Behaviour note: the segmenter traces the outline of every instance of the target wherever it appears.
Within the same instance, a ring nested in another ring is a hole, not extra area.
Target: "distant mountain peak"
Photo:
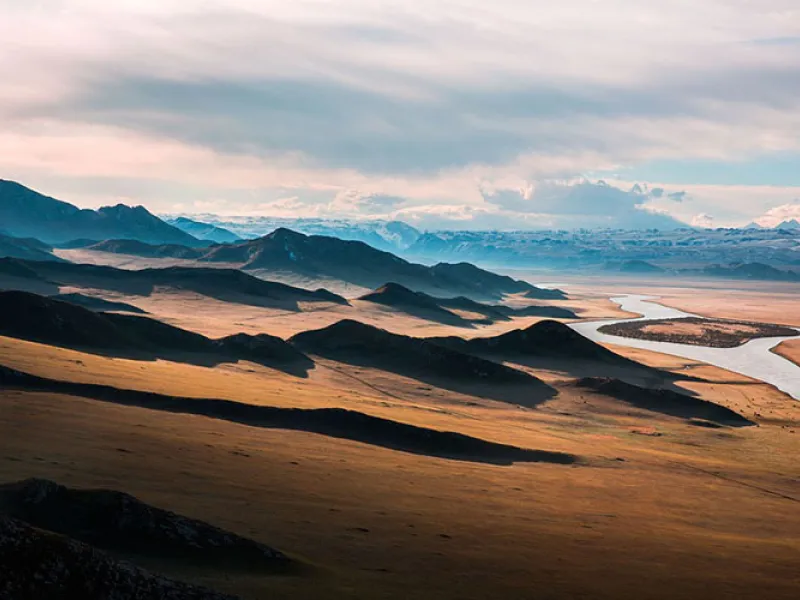
[[[16,237],[31,237],[50,243],[56,244],[78,239],[100,240],[113,239],[131,239],[151,243],[165,243],[195,246],[199,243],[197,239],[161,220],[142,206],[131,207],[124,204],[103,207],[97,210],[81,209],[71,204],[44,195],[14,181],[0,180],[0,222],[9,234]]]
[[[280,227],[263,237],[265,238],[280,240],[286,239],[289,240],[299,240],[307,238],[308,236],[304,234],[290,229],[285,227]]]
[[[800,222],[796,219],[793,219],[784,221],[775,227],[777,229],[800,229]]]
[[[234,243],[239,242],[243,239],[227,229],[206,222],[195,220],[184,216],[180,216],[172,219],[167,219],[167,222],[188,234],[205,241],[216,243]]]

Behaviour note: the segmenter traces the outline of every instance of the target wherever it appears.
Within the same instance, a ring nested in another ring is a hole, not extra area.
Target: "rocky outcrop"
[[[222,561],[256,567],[270,567],[290,562],[288,558],[277,550],[206,523],[149,505],[130,495],[118,491],[70,489],[48,480],[31,479],[0,486],[0,512],[36,527],[71,537],[104,549],[143,555],[213,563]]]
[[[223,594],[209,589],[169,579],[149,572],[122,561],[116,560],[106,553],[78,541],[38,529],[18,520],[0,515],[0,598],[24,600],[61,600],[67,598],[86,600],[237,600],[234,596]]]

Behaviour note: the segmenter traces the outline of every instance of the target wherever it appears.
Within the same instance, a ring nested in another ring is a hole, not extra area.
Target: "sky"
[[[766,225],[800,216],[800,5],[797,0],[492,0],[279,0],[0,0],[0,178],[17,180],[44,193],[88,208],[115,203],[142,204],[154,212],[368,219],[398,218],[422,228],[503,229],[592,226],[667,227],[685,223],[704,226],[738,226],[754,220]]]

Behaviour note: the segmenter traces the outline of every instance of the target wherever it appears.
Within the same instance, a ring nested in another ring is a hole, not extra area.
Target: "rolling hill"
[[[500,321],[508,321],[513,317],[526,317],[539,316],[553,318],[577,318],[576,314],[570,310],[558,307],[538,306],[515,308],[503,305],[484,304],[463,296],[451,298],[440,298],[420,292],[415,292],[399,284],[390,282],[359,298],[360,300],[371,302],[393,308],[421,318],[426,318],[456,325],[469,325],[473,323],[490,323]],[[479,316],[475,318],[460,315],[452,311],[461,311]]]
[[[464,339],[456,336],[428,338],[429,342],[460,351],[483,355],[522,356],[594,361],[607,363],[639,365],[611,351],[581,335],[563,323],[545,319],[525,329],[517,329],[498,336],[480,338]]]
[[[355,364],[374,365],[379,368],[409,374],[422,373],[465,381],[475,381],[498,384],[539,381],[534,377],[518,370],[435,344],[425,339],[397,334],[353,320],[342,320],[326,328],[299,333],[288,341],[295,346],[308,353]]]
[[[126,270],[103,266],[8,259],[0,259],[0,274],[70,286],[120,291],[138,295],[150,295],[156,287],[190,291],[225,301],[261,306],[276,306],[289,310],[297,310],[297,302],[307,302],[347,304],[345,299],[324,289],[309,290],[260,279],[235,269],[211,268],[173,267],[160,269]]]
[[[310,368],[311,360],[280,338],[263,334],[255,336],[243,334],[214,339],[143,316],[96,312],[76,304],[21,291],[0,291],[0,335],[62,347],[86,350],[121,356],[165,357],[192,362],[205,362],[184,355],[210,355],[230,360],[248,360],[270,366],[296,365]]]

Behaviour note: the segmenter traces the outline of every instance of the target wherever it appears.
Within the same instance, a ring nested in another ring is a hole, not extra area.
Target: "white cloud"
[[[769,209],[760,217],[755,221],[759,224],[766,227],[773,227],[786,221],[795,220],[800,221],[800,199],[797,199],[792,202]]]
[[[355,190],[345,190],[336,194],[334,200],[328,205],[327,210],[334,214],[340,214],[344,216],[358,216],[381,215],[391,212],[406,201],[403,198],[384,194],[370,193],[366,194]]]
[[[709,228],[714,228],[714,217],[704,213],[696,215],[692,218],[691,224],[696,227]]]
[[[658,198],[652,198],[648,203],[649,208],[661,210],[689,224],[695,216],[702,213],[714,215],[715,225],[721,227],[731,227],[742,226],[765,214],[770,208],[789,203],[800,194],[800,188],[788,186],[726,185],[681,185],[681,190],[667,184],[653,182],[651,186],[664,188],[667,193]],[[624,181],[612,180],[613,185],[623,188],[629,188],[633,183]]]

